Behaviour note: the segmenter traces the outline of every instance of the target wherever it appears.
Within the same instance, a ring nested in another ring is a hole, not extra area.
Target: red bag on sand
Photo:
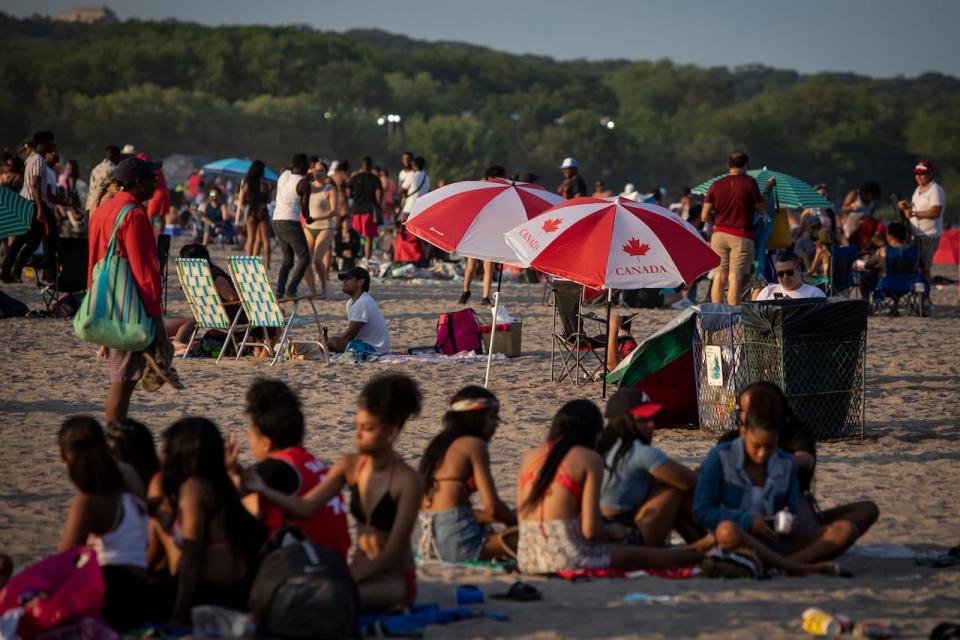
[[[421,263],[424,258],[423,248],[420,239],[402,228],[397,233],[394,240],[394,261],[399,262],[409,262],[417,264]]]
[[[0,615],[13,608],[23,607],[26,611],[19,624],[18,633],[25,639],[33,638],[41,633],[82,618],[99,616],[103,607],[105,598],[105,584],[95,551],[91,547],[78,546],[61,553],[44,558],[10,579],[0,594]]]
[[[482,352],[482,344],[480,336],[480,324],[475,312],[471,309],[465,309],[455,312],[442,313],[438,320],[436,336],[436,347],[442,354],[451,355],[464,351],[474,351],[478,353]]]

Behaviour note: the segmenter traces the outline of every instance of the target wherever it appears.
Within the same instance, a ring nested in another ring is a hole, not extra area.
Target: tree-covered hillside
[[[533,171],[549,185],[559,180],[557,165],[564,156],[577,155],[587,180],[604,179],[615,191],[629,180],[640,187],[691,185],[723,170],[729,150],[747,149],[757,166],[766,165],[842,191],[868,179],[878,180],[887,192],[912,190],[910,167],[921,156],[938,166],[948,194],[960,194],[960,80],[938,74],[879,80],[848,74],[803,75],[764,67],[705,68],[662,61],[556,61],[547,57],[514,55],[458,43],[429,43],[379,31],[324,32],[299,27],[211,27],[175,22],[129,22],[103,27],[61,23],[39,18],[20,20],[0,14],[0,141],[11,148],[36,128],[54,129],[63,151],[89,168],[106,142],[132,143],[158,157],[174,152],[259,157],[278,168],[296,151],[354,159],[365,153],[392,167],[399,151],[407,147],[426,157],[434,179],[478,178],[485,163],[496,161],[512,172]],[[384,114],[400,114],[400,126],[376,123]]]

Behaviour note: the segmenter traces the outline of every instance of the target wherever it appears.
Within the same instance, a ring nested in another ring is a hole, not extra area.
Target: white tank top
[[[309,213],[314,222],[306,226],[312,229],[332,229],[336,227],[336,221],[332,218],[327,218],[330,212],[329,201],[327,192],[336,188],[328,183],[318,188],[311,184],[311,193],[309,197]],[[321,220],[318,218],[326,218]]]
[[[100,566],[113,565],[129,566],[146,569],[146,561],[148,526],[147,511],[144,503],[129,493],[122,493],[121,504],[122,513],[120,522],[116,528],[100,536],[90,535],[88,542],[95,549]]]
[[[275,206],[273,216],[273,220],[299,221],[301,216],[301,197],[296,193],[296,188],[300,181],[306,178],[302,175],[294,174],[289,170],[285,170],[278,179]]]

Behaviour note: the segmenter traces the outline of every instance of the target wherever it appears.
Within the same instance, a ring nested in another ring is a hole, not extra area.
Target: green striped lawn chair
[[[262,328],[265,342],[258,345],[266,347],[269,354],[273,356],[271,367],[282,357],[288,344],[314,344],[320,347],[324,354],[324,358],[329,362],[328,354],[324,344],[320,340],[322,330],[314,300],[320,296],[310,295],[278,300],[271,287],[262,257],[258,256],[231,256],[227,258],[229,269],[249,323],[241,343],[241,349],[245,346],[252,328]],[[314,340],[290,340],[289,331],[296,317],[300,304],[305,301],[311,305],[319,336]],[[281,335],[275,346],[271,347],[266,328],[276,328],[281,330]],[[281,304],[292,304],[292,309],[285,319]]]
[[[175,262],[179,279],[187,301],[196,322],[196,325],[182,357],[186,357],[200,329],[215,329],[227,332],[227,338],[217,358],[218,364],[227,350],[228,345],[232,344],[237,353],[241,352],[234,335],[236,331],[247,328],[246,324],[238,327],[237,322],[241,314],[237,313],[232,322],[216,289],[208,261],[204,259],[177,258]]]

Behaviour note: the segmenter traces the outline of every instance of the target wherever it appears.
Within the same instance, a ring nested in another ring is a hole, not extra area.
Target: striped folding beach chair
[[[240,346],[241,350],[247,343],[252,328],[262,328],[264,336],[264,343],[248,343],[264,346],[272,357],[271,366],[282,357],[287,346],[291,344],[315,344],[323,351],[325,361],[329,362],[328,352],[320,339],[322,331],[314,300],[319,296],[310,295],[284,299],[277,299],[271,287],[262,257],[258,256],[229,256],[227,259],[230,273],[233,280],[249,322]],[[300,306],[303,301],[310,303],[318,332],[318,340],[292,340],[289,336],[290,329],[297,315]],[[281,330],[280,337],[275,346],[271,345],[266,328],[276,328]],[[285,319],[281,304],[293,304],[290,312]]]
[[[246,329],[247,325],[236,325],[241,313],[236,314],[232,323],[227,313],[224,304],[216,290],[208,261],[204,259],[177,258],[175,262],[179,279],[187,301],[195,320],[196,325],[183,355],[185,359],[200,329],[214,329],[227,332],[227,338],[217,358],[218,364],[227,350],[228,345],[232,344],[236,352],[241,353],[234,334],[239,330]]]

